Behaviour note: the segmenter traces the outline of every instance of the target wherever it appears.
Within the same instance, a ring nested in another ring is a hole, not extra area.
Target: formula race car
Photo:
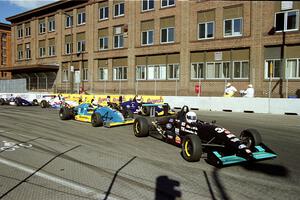
[[[60,119],[65,120],[74,119],[78,121],[87,122],[91,123],[93,127],[97,127],[101,126],[110,127],[131,124],[133,124],[134,120],[133,118],[130,118],[130,115],[124,117],[120,112],[116,110],[109,107],[104,107],[100,106],[96,107],[89,103],[84,103],[80,105],[72,108],[67,106],[60,108],[59,114],[60,118]]]
[[[79,105],[78,102],[74,101],[66,100],[62,96],[58,95],[59,96],[46,97],[45,98],[41,100],[40,104],[41,108],[48,108],[50,107],[55,109],[59,109],[67,104],[70,107],[75,107]]]
[[[215,124],[215,122],[208,122],[197,120],[197,116],[195,112],[190,112],[188,107],[184,106],[180,112],[179,111],[175,117],[166,117],[155,120],[150,123],[147,119],[142,117],[136,118],[133,127],[135,136],[140,137],[145,137],[150,134],[157,133],[163,141],[182,147],[182,155],[184,159],[190,162],[199,161],[204,151],[207,154],[207,162],[218,167],[236,163],[256,161],[274,158],[278,156],[262,142],[261,136],[257,130],[253,129],[246,129],[242,131],[239,138],[228,130]]]
[[[19,97],[12,97],[8,98],[1,98],[0,101],[0,105],[8,105],[25,106],[34,106],[38,105],[38,103],[36,99],[35,99],[31,102],[23,98]]]

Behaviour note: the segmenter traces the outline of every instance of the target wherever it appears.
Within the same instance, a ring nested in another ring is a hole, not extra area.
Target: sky
[[[58,0],[0,0],[0,22],[5,23],[11,23],[7,21],[6,22],[5,18],[16,15],[17,14],[42,6],[46,4],[52,3],[53,2]]]

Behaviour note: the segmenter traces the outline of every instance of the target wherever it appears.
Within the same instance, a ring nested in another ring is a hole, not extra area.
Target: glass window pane
[[[209,38],[213,37],[213,27],[214,23],[212,21],[211,23],[207,23],[207,38]]]
[[[163,8],[165,6],[167,6],[167,0],[162,0],[162,4]]]
[[[287,23],[287,30],[294,29],[296,29],[296,11],[292,11],[294,12],[288,12]]]
[[[277,13],[276,16],[276,31],[279,31],[284,30],[284,13]]]
[[[118,16],[119,15],[118,8],[119,10],[119,5],[117,5],[119,4],[115,5],[114,14],[114,16]]]
[[[249,76],[249,63],[247,62],[242,62],[242,78],[248,78]]]
[[[162,29],[161,32],[161,42],[167,42],[167,29]]]
[[[175,0],[169,0],[169,5],[174,5],[175,4]]]
[[[147,32],[142,32],[142,44],[147,44]]]
[[[287,72],[287,77],[289,78],[293,78],[297,77],[297,60],[288,60],[287,63],[287,70],[286,74]]]
[[[232,35],[232,21],[230,20],[226,20],[225,23],[225,36]]]
[[[199,24],[199,38],[205,38],[205,24]]]
[[[154,34],[153,36],[153,31],[149,31],[148,34],[148,44],[153,44],[153,41],[154,37],[153,39]]]
[[[168,31],[168,42],[173,42],[174,40],[174,28],[169,28]]]
[[[163,66],[160,66],[160,71],[159,69],[160,76],[159,74],[159,79],[166,79],[166,72],[167,74],[166,70],[166,66],[165,65],[161,65]]]
[[[120,15],[124,14],[124,3],[121,3],[120,6]]]
[[[123,47],[123,35],[121,35],[119,36],[120,42],[120,46],[118,47]]]
[[[275,63],[274,67],[273,65],[274,77],[275,77],[279,78],[280,76],[280,62],[281,64],[280,60],[276,60]]]
[[[143,0],[142,7],[143,10],[147,10],[148,6],[148,0]]]
[[[235,19],[234,22],[234,32],[237,33],[241,33],[241,19]]]
[[[148,73],[147,71],[148,78],[149,80],[153,80],[154,78],[154,66],[148,66]]]
[[[149,0],[149,9],[153,9],[154,7],[154,0]]]
[[[215,63],[215,76],[213,77],[218,78],[222,78],[223,76],[223,74],[221,70],[221,63]]]
[[[240,78],[240,62],[234,62],[234,78]]]
[[[214,63],[207,63],[207,78],[214,78],[215,76],[215,72]]]

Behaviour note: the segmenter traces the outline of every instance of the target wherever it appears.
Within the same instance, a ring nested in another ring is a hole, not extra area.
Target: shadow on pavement
[[[284,166],[271,164],[265,163],[253,163],[249,164],[245,164],[241,166],[247,170],[254,171],[255,171],[270,175],[275,176],[288,177],[289,175],[289,169]]]
[[[212,189],[211,183],[209,181],[206,171],[203,171],[203,173],[207,183],[209,191],[211,195],[212,200],[216,200],[216,198]]]
[[[220,199],[225,200],[230,200],[230,198],[226,192],[226,191],[220,179],[219,178],[219,172],[218,174],[219,169],[217,168],[215,168],[213,172],[213,178],[218,189],[222,198]]]
[[[180,182],[172,179],[169,179],[168,176],[158,176],[156,180],[156,181],[155,200],[175,200],[178,196],[180,199],[181,195],[182,195],[180,189],[179,191]]]

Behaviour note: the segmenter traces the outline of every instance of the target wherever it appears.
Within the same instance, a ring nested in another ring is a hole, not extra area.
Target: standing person
[[[254,89],[252,84],[249,84],[247,89],[245,90],[241,90],[240,93],[243,97],[247,97],[250,98],[254,97]]]
[[[237,91],[237,90],[233,85],[232,87],[231,83],[227,83],[224,93],[224,97],[230,97],[234,96],[234,95]]]

